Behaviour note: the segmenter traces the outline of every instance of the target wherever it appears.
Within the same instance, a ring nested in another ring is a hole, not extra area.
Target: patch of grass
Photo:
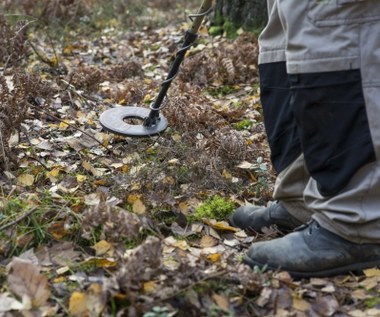
[[[217,195],[208,199],[197,208],[196,208],[194,216],[193,215],[194,220],[200,220],[203,218],[209,218],[219,220],[225,220],[229,214],[231,214],[235,208],[234,203],[223,197]]]

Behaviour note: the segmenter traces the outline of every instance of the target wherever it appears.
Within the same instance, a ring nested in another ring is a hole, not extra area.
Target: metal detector
[[[135,107],[131,106],[111,108],[102,113],[100,117],[100,124],[107,130],[114,133],[125,136],[136,137],[152,136],[163,132],[168,126],[168,122],[166,118],[159,113],[162,108],[162,104],[166,97],[169,88],[172,82],[178,74],[180,66],[188,49],[194,44],[198,36],[197,33],[203,21],[203,18],[211,11],[213,0],[204,0],[197,13],[189,16],[192,21],[192,25],[190,29],[186,31],[182,46],[178,51],[165,81],[161,84],[161,88],[156,98],[149,108]],[[139,125],[126,123],[127,119],[137,119],[144,123]]]

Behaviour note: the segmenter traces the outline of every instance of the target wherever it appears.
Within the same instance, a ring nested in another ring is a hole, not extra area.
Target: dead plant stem
[[[15,225],[21,221],[26,218],[38,209],[39,208],[33,207],[35,208],[32,208],[21,216],[15,220],[10,222],[10,223],[4,225],[0,227],[0,232],[6,229]]]

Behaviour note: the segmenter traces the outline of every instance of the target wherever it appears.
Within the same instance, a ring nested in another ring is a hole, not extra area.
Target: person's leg
[[[279,16],[276,1],[268,1],[269,20],[267,26],[260,36],[259,41],[260,50],[259,61],[260,94],[264,117],[264,121],[271,152],[271,159],[277,176],[273,198],[277,201],[268,207],[260,207],[252,205],[248,205],[238,208],[229,221],[234,225],[241,228],[257,231],[274,224],[282,231],[290,231],[310,218],[310,212],[305,206],[303,199],[303,192],[309,178],[301,153],[301,147],[293,111],[290,106],[290,83],[286,69],[285,54],[285,34]]]
[[[282,19],[287,27],[287,69],[290,74],[292,97],[291,104],[295,113],[305,160],[311,178],[304,192],[305,200],[314,213],[312,222],[303,228],[282,238],[253,244],[247,253],[244,261],[250,265],[267,266],[273,269],[281,268],[301,277],[338,274],[380,265],[380,127],[378,119],[380,112],[380,73],[374,69],[380,64],[380,39],[380,3],[375,1],[350,1],[342,0],[340,4],[327,4],[317,1],[277,1],[281,6]]]

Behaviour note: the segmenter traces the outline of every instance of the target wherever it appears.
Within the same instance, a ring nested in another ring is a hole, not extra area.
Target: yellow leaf
[[[69,311],[72,315],[76,316],[84,314],[88,312],[87,303],[87,295],[84,293],[75,291],[72,294],[69,301]]]
[[[189,247],[188,243],[184,240],[179,240],[175,242],[174,245],[175,246],[179,248],[180,249],[185,250],[189,249]]]
[[[94,266],[102,268],[112,268],[117,266],[117,262],[116,261],[112,259],[98,258],[90,258],[81,263],[83,265],[85,265]]]
[[[219,253],[215,253],[207,255],[207,259],[212,262],[214,263],[222,261],[221,260],[221,254]]]
[[[140,199],[136,200],[133,204],[132,209],[133,207],[133,212],[140,215],[145,214],[146,210],[146,207]]]
[[[76,175],[77,182],[79,183],[83,183],[87,178],[85,175],[81,175],[80,174]]]
[[[145,103],[149,103],[153,100],[151,95],[149,94],[148,94],[144,97],[143,102]]]
[[[379,277],[380,275],[380,269],[376,268],[369,268],[371,269],[367,269],[363,271],[366,277],[375,277],[375,276]]]
[[[52,183],[57,182],[59,174],[60,174],[61,168],[55,168],[46,173],[46,176]]]
[[[29,174],[21,174],[18,178],[18,184],[22,186],[32,186],[34,183],[34,176]]]
[[[66,277],[62,276],[60,277],[56,277],[58,278],[53,279],[53,283],[57,284],[62,283],[66,281]]]
[[[218,221],[211,219],[203,219],[204,222],[213,228],[217,230],[221,230],[228,231],[237,232],[241,230],[239,229],[231,226],[225,221]]]
[[[152,293],[156,290],[157,286],[156,282],[154,281],[148,281],[150,282],[145,282],[143,285],[143,292],[146,294]]]
[[[113,249],[113,245],[104,240],[101,240],[93,246],[94,251],[95,249],[96,256],[101,256],[106,254],[110,256],[112,256],[114,247]]]
[[[69,126],[67,122],[63,121],[61,121],[59,125],[59,129],[62,130],[66,130]]]
[[[133,204],[136,200],[140,199],[141,195],[134,194],[130,194],[127,198],[127,200],[129,204]]]

